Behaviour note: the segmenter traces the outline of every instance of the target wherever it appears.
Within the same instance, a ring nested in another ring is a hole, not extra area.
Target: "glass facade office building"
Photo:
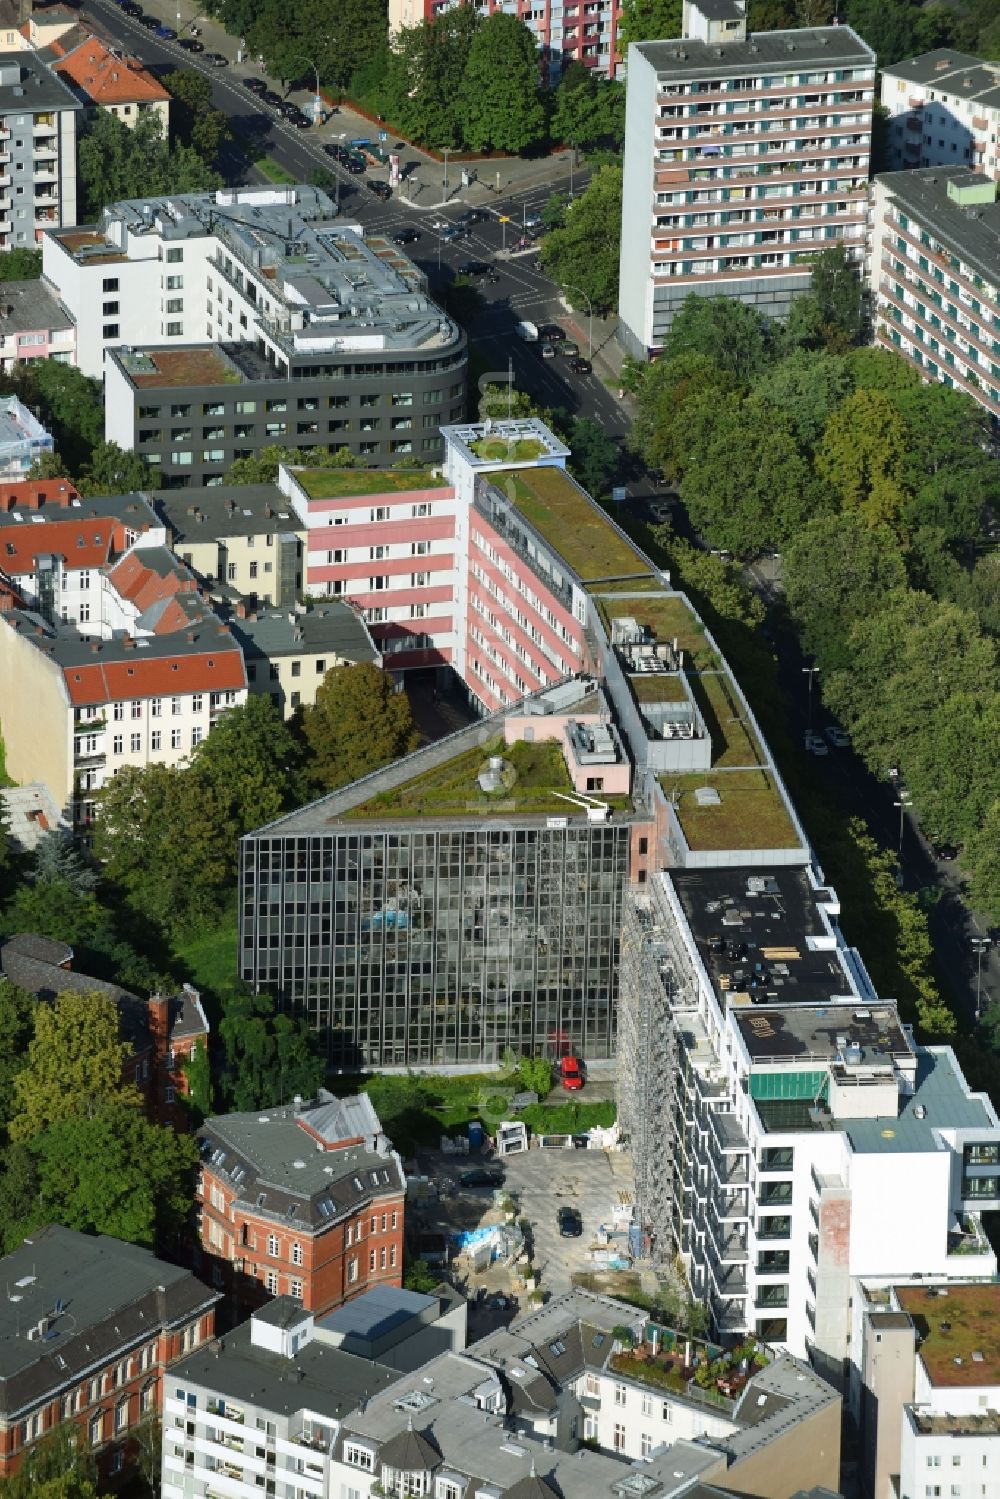
[[[464,823],[365,824],[281,835],[280,824],[243,840],[241,862],[240,972],[247,983],[278,996],[328,1035],[330,1061],[341,1068],[497,1062],[505,1049],[556,1056],[567,1050],[590,1059],[614,1055],[620,911],[627,874],[629,826],[625,821],[550,827],[548,819],[521,818],[509,823],[482,819]]]

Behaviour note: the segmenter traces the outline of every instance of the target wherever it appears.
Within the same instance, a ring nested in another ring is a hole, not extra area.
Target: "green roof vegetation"
[[[345,814],[348,818],[417,817],[446,817],[486,815],[500,811],[522,814],[568,814],[574,809],[553,792],[573,793],[573,788],[560,746],[556,742],[516,743],[507,747],[500,736],[418,776],[396,788],[380,793]],[[491,755],[500,755],[514,772],[510,785],[498,793],[483,793],[477,779]]]
[[[990,1283],[949,1285],[947,1297],[930,1294],[926,1287],[896,1287],[896,1295],[901,1308],[912,1317],[920,1339],[920,1356],[934,1384],[949,1386],[988,1386],[1000,1380],[1000,1347],[997,1342],[996,1331],[1000,1314],[1000,1286]]]
[[[317,500],[365,495],[412,491],[445,486],[447,481],[429,470],[417,469],[402,470],[332,469],[316,468],[312,469],[297,469],[294,474],[308,497]]]
[[[637,703],[677,702],[686,700],[687,696],[680,676],[672,673],[631,675],[628,680]]]
[[[799,847],[799,839],[773,776],[769,771],[759,769],[660,775],[660,783],[668,798],[674,800],[676,813],[689,847],[694,851],[787,848]],[[721,797],[718,805],[700,806],[694,792],[705,786],[714,787]]]
[[[611,580],[601,583],[599,592],[609,594],[622,593],[649,592],[658,592],[663,590],[664,584],[660,578],[651,574],[645,577]]]
[[[472,445],[472,451],[480,458],[487,461],[505,460],[511,462],[535,460],[545,455],[547,450],[545,444],[535,438],[508,439],[497,435],[491,435],[480,439]]]
[[[634,574],[651,577],[651,566],[612,526],[601,510],[587,499],[561,468],[545,466],[526,470],[498,471],[492,481],[524,517],[584,583]]]
[[[649,597],[608,596],[602,587],[598,600],[598,607],[610,636],[612,619],[631,616],[651,631],[656,640],[665,643],[677,638],[679,648],[686,652],[690,664],[697,670],[712,669],[718,665],[718,659],[705,640],[705,627],[692,612],[681,596],[666,592],[662,587],[658,593],[650,593]]]
[[[728,677],[719,673],[692,674],[691,681],[692,691],[705,720],[712,742],[713,751],[712,764],[719,766],[752,766],[760,764],[763,758],[756,737],[742,717],[743,711],[734,695]]]

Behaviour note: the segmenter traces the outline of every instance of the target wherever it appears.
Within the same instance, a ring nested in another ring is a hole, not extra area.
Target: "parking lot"
[[[625,1153],[594,1150],[553,1151],[537,1149],[506,1158],[507,1186],[519,1201],[519,1215],[530,1220],[533,1245],[533,1259],[540,1275],[540,1284],[553,1295],[569,1288],[573,1271],[593,1268],[589,1252],[595,1242],[600,1223],[611,1225],[612,1207],[617,1201],[632,1201],[633,1185],[629,1158]],[[557,1217],[560,1206],[574,1206],[581,1214],[583,1231],[579,1238],[562,1238],[559,1234]]]

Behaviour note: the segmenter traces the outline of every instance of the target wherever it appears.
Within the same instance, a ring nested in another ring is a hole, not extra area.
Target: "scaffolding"
[[[648,1237],[653,1258],[665,1262],[676,1250],[674,1226],[675,1166],[678,1142],[678,1016],[698,1004],[695,975],[680,941],[675,917],[658,878],[649,886],[630,888],[625,897],[621,930],[617,1093],[619,1124],[630,1145],[634,1171],[638,1223]]]

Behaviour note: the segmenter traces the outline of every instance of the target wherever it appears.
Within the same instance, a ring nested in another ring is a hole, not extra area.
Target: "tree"
[[[857,342],[861,334],[863,289],[857,270],[848,257],[844,245],[838,244],[822,251],[813,262],[808,297],[815,308],[824,343],[835,345],[839,343],[846,347]]]
[[[861,390],[846,398],[831,416],[816,454],[816,469],[831,485],[847,509],[854,509],[873,525],[894,523],[907,496],[904,485],[907,436],[906,426],[892,398],[881,391]]]
[[[583,417],[572,420],[569,443],[571,451],[568,467],[581,486],[596,498],[607,496],[611,481],[619,465],[620,455],[616,444],[598,423],[589,418]]]
[[[663,358],[671,359],[683,354],[700,354],[712,360],[720,369],[733,375],[740,381],[748,381],[761,371],[770,360],[773,343],[773,334],[769,324],[754,307],[725,297],[702,297],[692,293],[685,300],[674,318],[664,344]]]
[[[42,253],[40,249],[17,247],[0,254],[0,282],[4,282],[37,279],[41,276],[42,266]]]
[[[604,145],[620,151],[624,138],[625,108],[625,91],[622,83],[599,78],[579,62],[571,61],[564,70],[553,96],[549,130],[552,140],[585,150]]]
[[[95,872],[84,861],[78,849],[71,839],[58,829],[49,829],[39,840],[33,853],[32,866],[27,875],[28,879],[34,881],[61,881],[79,895],[91,892],[96,888],[97,880]]]
[[[305,709],[302,728],[311,755],[309,770],[325,790],[333,790],[394,761],[417,746],[418,738],[406,694],[396,691],[391,676],[369,663],[332,667],[317,691],[315,704]]]
[[[522,1057],[518,1064],[518,1076],[521,1087],[525,1090],[536,1093],[540,1100],[546,1098],[552,1088],[552,1064],[544,1057]]]
[[[77,481],[82,494],[102,496],[147,491],[157,487],[158,475],[141,456],[133,452],[124,450],[115,442],[104,441],[98,444]]]
[[[215,163],[223,145],[233,137],[227,115],[222,111],[212,108],[212,84],[205,75],[191,68],[181,68],[168,73],[161,80],[172,97],[171,120],[175,135],[210,165]]]
[[[49,1430],[24,1453],[22,1462],[16,1474],[0,1482],[0,1494],[5,1499],[96,1499],[96,1469],[93,1454],[85,1443],[81,1429],[67,1420]]]
[[[211,789],[218,804],[223,807],[227,824],[235,828],[238,836],[277,817],[299,797],[302,753],[299,745],[286,726],[269,695],[252,695],[242,704],[226,711],[213,726],[212,731],[194,750],[189,773],[203,780]]]
[[[754,396],[740,403],[719,408],[704,441],[693,454],[684,481],[685,500],[694,526],[716,545],[728,548],[741,556],[754,556],[769,545],[781,547],[826,502],[797,446],[789,419]]]
[[[240,1111],[272,1107],[288,1101],[295,1096],[312,1097],[322,1084],[325,1074],[325,1064],[319,1052],[316,1036],[303,1019],[278,1012],[270,996],[245,992],[229,999],[219,1025],[219,1035],[225,1049],[225,1065],[221,1086],[229,1108]]]
[[[632,42],[677,38],[681,36],[682,0],[623,0],[618,36],[623,47]]]
[[[107,111],[101,109],[81,139],[78,148],[78,170],[86,201],[86,212],[91,219],[98,219],[104,207],[122,199],[207,190],[222,185],[221,178],[205,164],[197,152],[181,143],[170,146],[163,136],[159,116],[150,110],[142,114],[131,129]]]
[[[35,997],[4,978],[0,978],[0,1140],[5,1133],[7,1124],[14,1106],[13,1082],[16,1075],[24,1065],[26,1051],[34,1031]]]
[[[93,1114],[65,1117],[50,1126],[33,1144],[37,1164],[40,1195],[53,1219],[79,1231],[108,1234],[124,1241],[149,1246],[180,1229],[190,1209],[193,1173],[199,1158],[197,1142],[190,1136],[151,1123],[143,1113],[120,1099],[107,1099]]]
[[[908,388],[917,387],[921,384],[920,376],[916,369],[900,356],[886,349],[871,347],[862,347],[850,351],[846,358],[855,390],[877,390],[891,394]]]
[[[80,892],[61,878],[22,882],[0,916],[0,930],[9,935],[19,931],[29,931],[77,946],[90,940],[101,922],[102,910],[93,892]]]
[[[906,782],[924,826],[933,839],[964,844],[975,837],[986,822],[1000,785],[995,761],[986,750],[997,743],[1000,732],[1000,695],[994,692],[981,695],[964,692],[949,693],[941,708],[913,737],[906,751]]]
[[[423,1294],[429,1294],[435,1290],[440,1283],[441,1277],[435,1274],[425,1259],[417,1259],[409,1263],[404,1270],[403,1285],[405,1289]]]
[[[25,1143],[10,1144],[0,1154],[0,1252],[7,1254],[16,1249],[27,1235],[45,1221],[45,1209],[38,1199],[38,1183],[35,1159],[29,1147]]]
[[[616,166],[602,166],[595,171],[585,191],[568,206],[563,226],[550,232],[542,239],[541,258],[547,273],[571,295],[581,292],[590,302],[596,315],[605,313],[617,307],[622,203],[622,169]]]
[[[486,384],[480,396],[478,410],[480,422],[487,419],[500,420],[510,417],[523,417],[537,415],[539,410],[532,397],[522,391],[510,388],[506,385]]]
[[[68,465],[57,451],[41,453],[34,459],[27,472],[25,478],[30,481],[39,481],[64,478],[71,473]]]
[[[465,67],[473,37],[482,20],[474,6],[458,6],[441,12],[413,27],[401,28],[393,38],[383,84],[392,101],[387,106],[395,123],[408,136],[438,150],[455,149],[463,142],[459,114]]]
[[[903,467],[904,483],[910,494],[900,517],[908,530],[931,525],[950,543],[972,540],[980,531],[983,512],[1000,504],[1000,483],[996,458],[987,450],[990,439],[986,415],[973,397],[938,383],[906,388],[895,393],[892,399],[908,431]]]
[[[736,377],[720,370],[709,355],[689,350],[682,354],[662,359],[644,367],[635,389],[637,409],[629,442],[651,469],[660,470],[670,481],[682,477],[691,453],[689,424],[684,416],[687,403],[706,399],[705,409],[710,415],[743,389]]]
[[[789,542],[784,553],[784,576],[787,604],[798,629],[804,650],[818,662],[824,674],[836,668],[850,668],[852,652],[847,640],[852,626],[859,618],[878,609],[884,597],[905,586],[906,574],[902,555],[892,533],[885,527],[871,526],[856,513],[824,514],[811,519]]]
[[[142,767],[124,767],[99,795],[93,848],[109,879],[119,887],[127,905],[173,936],[200,930],[216,918],[231,895],[237,849],[237,829],[230,816],[230,799],[217,791],[212,782],[184,770],[159,764]]]
[[[54,359],[23,362],[10,378],[11,387],[26,404],[39,408],[44,425],[52,432],[59,457],[42,455],[48,462],[39,477],[63,477],[80,472],[103,437],[104,417],[100,382],[86,376],[77,368]]]
[[[457,110],[465,144],[474,151],[498,150],[517,155],[541,141],[545,131],[545,115],[539,95],[539,62],[535,38],[520,18],[497,11],[485,19],[472,36]]]
[[[904,0],[848,0],[845,19],[865,40],[876,53],[881,67],[889,67],[912,54],[915,39],[913,27],[914,9]]]
[[[130,1049],[121,1041],[119,1016],[114,1001],[101,992],[65,991],[52,1002],[36,1006],[34,1032],[27,1049],[26,1063],[13,1079],[13,1109],[9,1130],[12,1141],[29,1141],[48,1128],[68,1118],[90,1114],[104,1102],[116,1098],[128,1109],[138,1108],[142,1100],[136,1089],[123,1085],[122,1070]]]
[[[970,872],[970,897],[975,909],[986,913],[993,922],[1000,920],[1000,797],[992,804],[980,828],[970,838],[964,853],[964,860]]]
[[[791,423],[800,447],[811,452],[819,441],[832,413],[852,388],[850,373],[845,358],[824,351],[812,352],[798,350],[761,372],[754,381],[753,390],[772,405],[784,411]]]

